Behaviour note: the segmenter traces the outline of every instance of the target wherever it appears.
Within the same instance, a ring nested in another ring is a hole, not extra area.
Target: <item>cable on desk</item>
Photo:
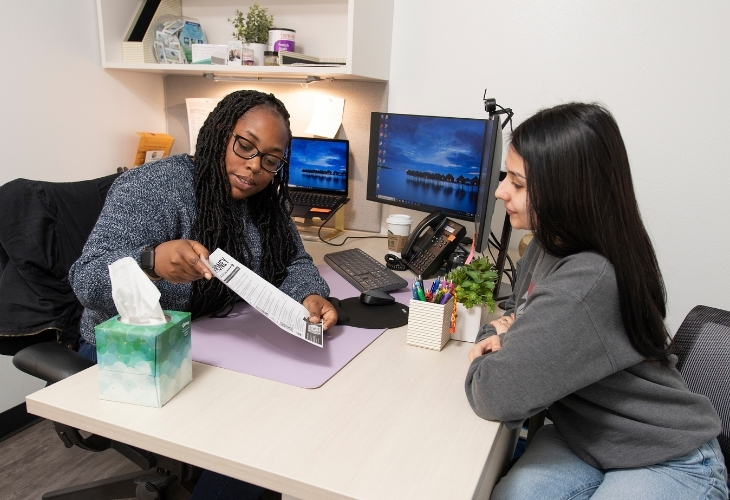
[[[345,205],[341,205],[338,209],[332,212],[322,223],[318,228],[317,235],[320,241],[326,244],[333,246],[342,246],[350,239],[365,239],[369,238],[386,239],[386,236],[346,236],[342,242],[338,243],[333,243],[329,241],[324,239],[321,235],[321,231],[325,225],[339,209],[340,209]]]

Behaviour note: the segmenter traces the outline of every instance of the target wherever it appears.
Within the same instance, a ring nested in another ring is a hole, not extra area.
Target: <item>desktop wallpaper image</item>
[[[289,186],[302,188],[317,189],[323,189],[345,193],[347,186],[347,162],[348,148],[346,142],[341,142],[303,138],[293,138],[290,166]]]
[[[478,192],[478,185],[485,130],[484,120],[386,114],[380,116],[378,144],[378,168],[376,196],[408,202],[429,204],[438,207],[447,207],[455,211],[470,215],[474,215]]]

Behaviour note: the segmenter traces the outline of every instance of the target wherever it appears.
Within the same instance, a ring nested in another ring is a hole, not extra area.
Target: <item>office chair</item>
[[[84,244],[94,226],[103,206],[107,192],[117,174],[97,179],[77,182],[57,183],[17,179],[0,186],[0,212],[4,215],[0,219],[0,354],[13,355],[24,347],[43,341],[58,341],[71,347],[76,343],[78,336],[78,325],[83,308],[74,295],[67,278],[69,268],[80,255]]]
[[[706,306],[698,305],[691,310],[680,326],[674,338],[678,360],[677,366],[691,391],[708,397],[717,411],[722,421],[722,430],[718,439],[726,464],[730,463],[730,312]]]
[[[0,353],[13,355],[13,363],[17,368],[51,384],[89,367],[94,364],[73,350],[78,338],[78,325],[83,308],[73,293],[67,278],[69,268],[78,257],[102,209],[108,189],[118,174],[98,179],[69,183],[54,183],[17,179],[0,187],[0,210],[4,215],[0,222],[0,335],[4,335]],[[43,494],[44,499],[69,500],[135,498],[142,499],[189,499],[201,469],[152,453],[96,435],[84,438],[76,428],[54,422],[54,429],[66,447],[76,446],[91,451],[114,449],[140,467],[140,471]]]

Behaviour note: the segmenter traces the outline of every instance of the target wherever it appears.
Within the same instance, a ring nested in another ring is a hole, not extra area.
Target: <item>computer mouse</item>
[[[389,294],[385,292],[379,290],[373,289],[375,290],[367,290],[362,292],[360,296],[360,302],[364,304],[371,305],[387,305],[395,303],[395,298]]]

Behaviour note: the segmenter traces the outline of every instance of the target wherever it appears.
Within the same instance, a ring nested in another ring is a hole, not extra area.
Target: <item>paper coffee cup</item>
[[[412,223],[412,219],[409,215],[399,214],[391,214],[386,220],[388,227],[388,252],[400,257],[402,249],[403,249],[410,233]]]

